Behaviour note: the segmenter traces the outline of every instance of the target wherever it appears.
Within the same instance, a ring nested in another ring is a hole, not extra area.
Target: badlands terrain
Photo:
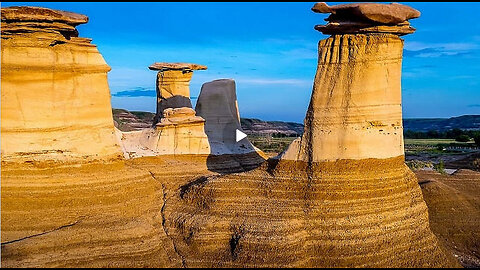
[[[331,36],[318,42],[318,66],[302,132],[281,154],[270,157],[247,139],[235,140],[234,132],[242,127],[234,79],[221,79],[204,83],[194,109],[190,99],[189,82],[195,72],[208,72],[208,67],[200,64],[155,62],[147,68],[156,73],[157,110],[150,121],[138,121],[132,125],[119,120],[133,118],[126,112],[112,113],[107,77],[110,68],[90,38],[79,37],[76,26],[88,22],[87,15],[36,7],[2,7],[1,114],[1,175],[1,267],[446,267],[479,266],[480,173],[462,168],[451,175],[425,170],[413,172],[405,163],[400,84],[403,44],[402,36],[416,32],[408,21],[420,17],[420,12],[406,5],[365,3],[331,6],[317,2],[311,11],[328,14],[326,25],[317,25],[314,29]]]

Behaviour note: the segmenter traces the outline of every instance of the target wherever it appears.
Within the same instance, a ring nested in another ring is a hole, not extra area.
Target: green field
[[[469,142],[465,143],[460,143],[456,141],[453,139],[405,139],[404,141],[405,145],[429,145],[436,146],[442,144],[452,144],[460,146],[474,146],[474,142],[473,140]]]
[[[291,143],[296,137],[273,138],[268,136],[258,136],[250,135],[248,137],[250,141],[255,146],[265,152],[270,153],[279,153],[285,150]]]
[[[455,140],[451,139],[404,139],[405,148],[406,152],[441,152],[445,154],[452,153],[458,153],[458,151],[450,150],[445,150],[442,148],[447,148],[464,147],[466,148],[475,147],[475,143],[472,141],[465,143],[456,142]],[[265,152],[270,153],[279,153],[285,150],[291,143],[296,137],[290,137],[278,138],[267,136],[251,135],[247,138],[257,147]]]

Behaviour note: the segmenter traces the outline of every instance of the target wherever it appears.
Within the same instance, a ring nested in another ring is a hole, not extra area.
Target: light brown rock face
[[[210,154],[210,148],[207,137],[204,131],[204,126],[205,120],[201,117],[195,115],[195,111],[190,108],[183,107],[183,108],[168,109],[164,110],[163,115],[164,116],[159,123],[157,123],[154,130],[144,138],[146,141],[143,145],[147,146],[150,149],[152,149],[159,154],[173,154],[177,155],[182,154]]]
[[[2,9],[1,46],[1,130],[2,136],[1,145],[2,161],[27,160],[48,160],[73,161],[96,159],[108,159],[118,157],[120,153],[114,134],[107,75],[110,68],[105,62],[95,45],[91,44],[89,39],[77,37],[76,25],[87,22],[88,18],[82,15],[66,12],[34,7],[11,7]]]
[[[158,123],[163,117],[163,110],[170,108],[179,108],[184,107],[193,108],[190,99],[190,92],[189,85],[193,74],[193,70],[204,70],[208,68],[202,65],[185,63],[154,63],[148,68],[152,70],[158,70],[156,87],[157,93],[157,108],[156,115],[154,119],[154,124]]]
[[[117,129],[117,135],[121,143],[122,149],[126,158],[146,156],[169,155],[208,155],[210,152],[210,147],[204,129],[205,120],[199,116],[195,116],[195,112],[191,107],[189,83],[193,74],[193,70],[204,70],[208,67],[202,65],[183,63],[154,63],[148,68],[152,70],[158,70],[157,79],[157,111],[153,122],[154,126],[143,130],[130,132],[122,132]]]
[[[319,42],[319,62],[310,104],[305,121],[305,132],[301,139],[295,141],[283,155],[282,159],[310,162],[333,161],[339,159],[393,158],[404,154],[403,143],[401,100],[401,70],[403,42],[398,36],[389,34],[353,35],[335,35]]]

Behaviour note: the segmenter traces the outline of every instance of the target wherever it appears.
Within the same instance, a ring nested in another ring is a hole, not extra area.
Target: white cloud
[[[474,50],[479,48],[479,45],[475,43],[467,43],[469,42],[463,43],[428,43],[412,41],[410,42],[405,43],[405,49],[411,51],[418,51],[426,49],[435,49],[443,51],[451,51],[449,52],[456,51],[467,51]]]

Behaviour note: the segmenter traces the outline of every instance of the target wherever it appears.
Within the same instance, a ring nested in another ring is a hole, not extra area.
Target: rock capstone
[[[396,3],[386,4],[372,3],[343,4],[329,7],[326,3],[321,2],[314,5],[312,11],[320,13],[332,13],[324,20],[328,21],[327,25],[316,25],[315,29],[325,34],[370,33],[390,33],[398,35],[403,35],[412,33],[416,30],[410,26],[408,20],[420,17],[420,12],[408,6]]]

